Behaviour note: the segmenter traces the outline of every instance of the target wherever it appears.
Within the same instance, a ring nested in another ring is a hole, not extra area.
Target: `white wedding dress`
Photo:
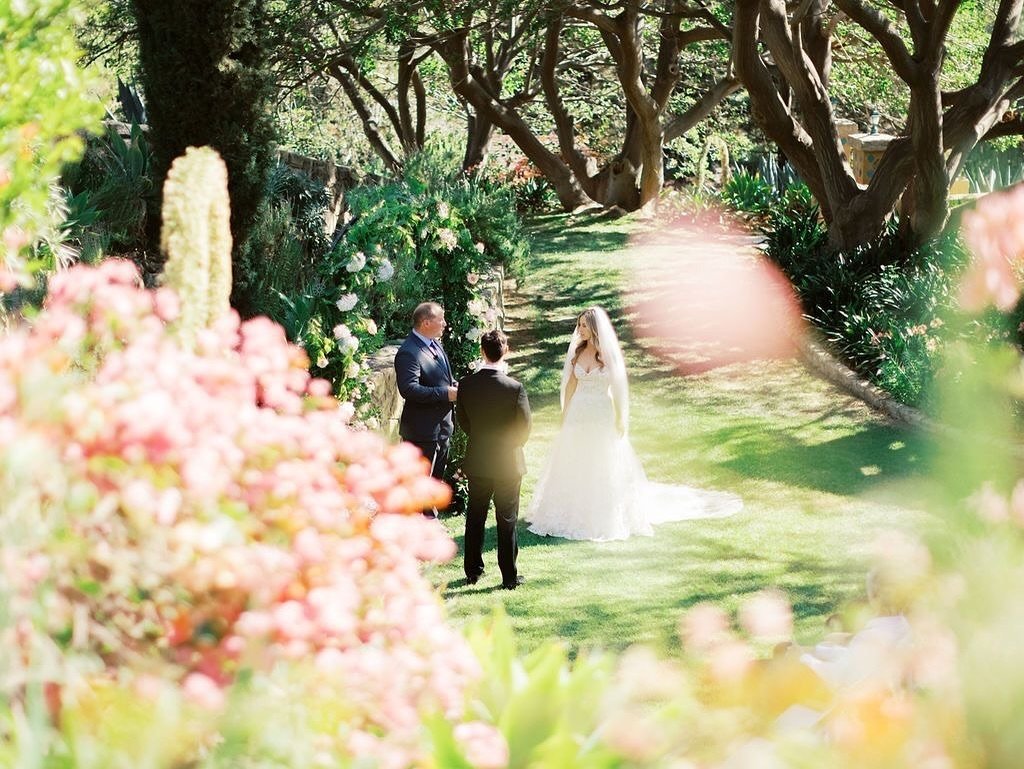
[[[571,368],[578,382],[564,415],[563,425],[555,440],[526,515],[531,532],[571,539],[600,541],[621,540],[636,535],[653,535],[653,525],[673,521],[730,516],[742,509],[742,500],[736,495],[681,486],[649,482],[628,438],[619,434],[616,428],[612,377],[608,370],[598,367],[588,371],[576,362]]]

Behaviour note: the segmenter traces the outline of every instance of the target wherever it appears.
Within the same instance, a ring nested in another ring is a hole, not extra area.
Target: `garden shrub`
[[[133,125],[127,143],[114,127],[108,125],[104,135],[90,138],[85,153],[80,162],[66,166],[63,171],[61,182],[68,190],[71,210],[65,223],[68,240],[79,247],[79,259],[90,263],[103,256],[125,256],[138,264],[148,285],[152,285],[159,272],[159,261],[147,255],[147,232],[157,199],[152,166],[152,150],[146,135],[139,126]],[[83,219],[81,211],[91,210],[94,214]]]
[[[434,711],[460,715],[463,688],[475,674],[475,663],[457,634],[445,624],[440,599],[419,573],[418,564],[451,557],[455,546],[442,529],[419,515],[421,507],[447,502],[448,490],[430,477],[418,451],[345,426],[352,408],[333,399],[328,382],[310,377],[304,352],[286,342],[282,329],[263,317],[242,323],[231,311],[197,334],[192,348],[166,328],[181,312],[172,290],[144,291],[132,264],[111,258],[96,268],[77,266],[51,277],[45,309],[32,324],[14,329],[0,340],[0,536],[0,640],[3,700],[46,685],[80,702],[86,693],[147,676],[180,684],[192,702],[217,709],[225,702],[223,689],[246,670],[272,671],[277,663],[308,659],[341,702],[345,730],[324,736],[339,755],[408,755],[419,743],[419,720]]]
[[[510,192],[491,183],[453,170],[444,154],[428,152],[410,160],[401,179],[358,187],[347,194],[350,216],[329,253],[314,266],[313,275],[302,289],[293,293],[280,292],[278,305],[270,314],[281,321],[291,338],[304,346],[319,373],[336,383],[339,396],[359,402],[366,396],[362,360],[388,340],[403,338],[410,329],[412,310],[420,301],[435,300],[444,306],[449,327],[443,342],[457,376],[463,375],[478,356],[478,337],[496,322],[480,297],[480,275],[498,264],[512,274],[521,274],[527,243]]]
[[[9,293],[15,286],[29,284],[35,271],[55,268],[52,252],[38,254],[35,246],[41,239],[60,240],[57,231],[63,218],[51,204],[62,164],[79,158],[85,145],[81,132],[98,128],[103,106],[89,96],[92,79],[75,66],[80,54],[74,35],[74,25],[82,20],[86,4],[77,0],[40,0],[30,3],[0,0],[5,54],[0,65],[0,80],[5,88],[0,104],[0,292]]]
[[[955,296],[954,288],[967,257],[954,231],[909,253],[898,236],[898,221],[890,221],[885,232],[874,242],[839,253],[828,247],[827,232],[819,217],[816,203],[804,185],[789,188],[780,206],[769,211],[764,252],[787,273],[800,298],[807,318],[821,331],[830,344],[849,365],[904,403],[922,406],[930,395],[930,385],[941,362],[940,330],[944,313]]]
[[[330,203],[327,188],[322,184],[283,165],[277,165],[268,177],[264,207],[246,243],[243,267],[246,271],[245,283],[251,287],[250,307],[253,313],[269,315],[279,322],[284,320],[281,296],[298,297],[316,280],[319,266],[330,247],[329,237],[325,229],[325,217]]]
[[[740,212],[757,215],[761,215],[767,212],[776,201],[773,187],[756,174],[751,174],[744,171],[740,171],[733,174],[723,187],[721,194],[722,199],[731,207]]]

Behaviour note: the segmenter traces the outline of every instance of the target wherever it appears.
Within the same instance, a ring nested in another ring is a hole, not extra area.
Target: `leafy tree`
[[[245,313],[247,261],[261,257],[250,251],[248,236],[257,219],[264,194],[266,177],[273,162],[273,133],[269,105],[273,92],[266,51],[266,18],[263,0],[183,0],[171,4],[163,0],[131,0],[136,21],[144,88],[154,153],[154,175],[159,188],[171,162],[190,146],[211,146],[219,152],[228,166],[234,270],[233,303]]]
[[[736,3],[733,44],[737,73],[749,93],[755,118],[768,137],[776,142],[819,200],[833,246],[847,248],[877,238],[888,215],[900,205],[906,241],[918,242],[938,234],[948,219],[948,189],[972,149],[982,140],[1020,129],[1019,121],[1012,119],[1011,107],[1024,97],[1024,43],[1021,39],[1021,17],[1024,0],[978,0],[966,3],[957,0],[894,2],[883,10],[862,0],[837,0],[834,10],[826,0],[812,0],[791,10],[780,0],[740,0]],[[883,56],[888,75],[877,82],[890,83],[907,94],[905,118],[896,120],[897,139],[890,144],[865,190],[857,185],[840,145],[830,94],[835,48],[847,21],[846,34],[867,40],[876,57]],[[977,67],[964,66],[967,55],[951,56],[949,43],[959,11],[966,22],[962,30],[985,31]]]

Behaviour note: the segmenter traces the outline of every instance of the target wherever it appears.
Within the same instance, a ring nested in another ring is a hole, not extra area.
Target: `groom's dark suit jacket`
[[[449,363],[443,351],[436,353],[429,349],[415,334],[410,333],[401,346],[395,358],[395,367],[398,390],[405,401],[400,419],[400,434],[403,439],[414,442],[433,442],[446,441],[453,432],[453,403],[449,402],[448,390],[454,383]]]
[[[526,472],[522,447],[529,435],[531,426],[531,413],[526,392],[522,384],[501,372],[485,368],[460,379],[457,414],[459,424],[469,437],[463,468],[467,475],[488,478],[506,478],[520,476]]]

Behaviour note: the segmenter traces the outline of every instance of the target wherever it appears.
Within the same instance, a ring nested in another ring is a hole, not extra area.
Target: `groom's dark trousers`
[[[463,464],[469,483],[469,492],[464,545],[464,567],[467,578],[472,582],[484,572],[483,545],[488,506],[493,498],[496,514],[498,563],[504,585],[515,585],[518,574],[516,563],[518,551],[516,529],[519,508],[521,480],[526,468],[522,448],[530,433],[531,414],[526,391],[521,383],[494,369],[483,368],[461,379],[456,411],[458,421],[468,438],[466,454]]]

